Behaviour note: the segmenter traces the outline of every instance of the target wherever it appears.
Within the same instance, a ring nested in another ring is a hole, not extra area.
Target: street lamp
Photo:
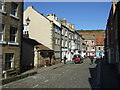
[[[29,17],[27,17],[26,22],[28,26],[30,22],[30,21]]]

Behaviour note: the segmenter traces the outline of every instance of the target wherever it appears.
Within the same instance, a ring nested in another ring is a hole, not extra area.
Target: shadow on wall
[[[110,66],[110,65],[105,62],[105,60],[103,61],[101,61],[101,88],[120,88],[120,77],[117,72],[115,68]]]
[[[90,73],[91,77],[92,78],[88,78],[89,81],[93,90],[95,89],[106,88],[120,88],[120,77],[115,69],[110,67],[106,62],[105,59],[98,59],[94,62],[97,64],[95,68],[89,68]]]
[[[88,78],[88,79],[90,83],[92,89],[94,90],[95,89],[99,89],[100,87],[100,68],[99,67],[100,63],[99,65],[100,60],[98,59],[96,59],[94,63],[97,64],[96,67],[92,68],[89,68],[90,76],[92,77]]]

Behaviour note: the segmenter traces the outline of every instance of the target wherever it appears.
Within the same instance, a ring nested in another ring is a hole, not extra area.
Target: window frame
[[[6,53],[5,56],[5,69],[12,69],[14,66],[13,61],[14,63],[14,53]]]
[[[10,42],[14,42],[13,43],[17,42],[17,28],[13,27],[10,27],[10,35]],[[13,31],[11,31],[11,30],[15,30]],[[12,33],[11,34],[11,32],[12,32]],[[16,33],[13,33],[14,32]],[[13,40],[12,41],[12,39],[13,39]]]
[[[98,47],[98,50],[101,50],[101,47]]]
[[[4,39],[4,28],[5,28],[4,24],[0,24],[1,29],[0,32],[0,41],[3,41]]]
[[[92,45],[96,44],[94,43],[96,42],[92,41]]]
[[[17,4],[13,2],[11,4],[11,13],[10,14],[17,17],[18,15],[18,4]],[[15,6],[16,4],[16,8]],[[13,8],[13,6],[14,6],[14,7]]]
[[[4,11],[4,7],[5,5],[4,1],[0,1],[1,6],[0,10]]]

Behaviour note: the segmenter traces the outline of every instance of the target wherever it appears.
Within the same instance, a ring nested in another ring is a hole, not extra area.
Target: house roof
[[[104,45],[104,38],[96,38],[96,45]]]
[[[42,44],[40,45],[36,45],[36,47],[37,47],[41,50],[48,50],[46,51],[51,50],[49,51],[53,50],[49,48]]]
[[[22,40],[25,42],[30,43],[28,44],[35,46],[33,45],[37,45],[42,44],[33,39],[28,38],[24,38],[23,36]]]
[[[40,43],[33,39],[28,38],[24,38],[23,36],[23,41],[29,44],[30,45],[37,47],[41,50],[53,50]]]
[[[93,36],[84,36],[82,37],[86,40],[95,40],[95,37]]]

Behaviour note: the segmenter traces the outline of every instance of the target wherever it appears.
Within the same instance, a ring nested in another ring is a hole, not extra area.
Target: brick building
[[[97,38],[105,38],[105,30],[77,30],[78,33],[83,36],[93,36]]]
[[[22,27],[23,20],[22,22],[23,13],[22,15],[23,7],[23,3],[21,2],[0,2],[0,15],[2,19],[1,20],[3,21],[0,21],[0,46],[2,51],[0,51],[0,61],[1,59],[3,73],[7,72],[7,76],[8,75],[16,73],[19,73],[20,69],[20,64],[21,48],[21,41],[22,29],[23,25]]]
[[[95,43],[96,41],[96,57],[101,57],[102,56],[103,58],[104,54],[104,38],[96,38]]]
[[[95,37],[93,36],[84,36],[82,37],[86,40],[84,40],[86,45],[86,56],[95,56],[96,55],[95,48]]]
[[[92,47],[92,48],[91,47],[89,47],[90,50],[89,51],[93,52],[93,53],[95,53],[95,56],[100,57],[100,56],[104,56],[104,39],[105,39],[105,30],[77,30],[77,31],[82,37],[87,37],[87,38],[85,38],[86,39],[85,42],[88,42],[88,45],[85,45],[88,46],[89,45],[89,46],[91,46],[91,44],[94,42],[94,47]],[[93,41],[91,41],[91,37],[94,37]],[[94,50],[95,52],[93,52]],[[87,47],[86,48],[87,49]],[[95,47],[95,49],[94,48]],[[89,44],[90,44],[90,45]],[[91,49],[90,48],[91,48]],[[93,48],[93,49],[92,48]],[[87,54],[86,55],[87,55]]]

